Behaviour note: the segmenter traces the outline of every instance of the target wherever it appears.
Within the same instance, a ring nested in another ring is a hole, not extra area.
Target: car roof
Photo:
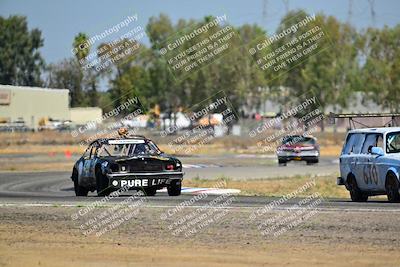
[[[349,133],[380,133],[384,134],[390,132],[400,132],[400,127],[381,127],[379,128],[365,128],[350,130]]]
[[[300,135],[287,135],[283,137],[284,139],[287,138],[299,137],[306,138],[317,139],[316,137],[309,135],[302,135],[298,134]]]
[[[129,136],[117,138],[101,138],[94,140],[91,144],[95,143],[97,142],[101,144],[108,143],[108,141],[113,140],[146,140],[150,140],[146,138],[146,137],[138,135],[134,135],[136,136]]]

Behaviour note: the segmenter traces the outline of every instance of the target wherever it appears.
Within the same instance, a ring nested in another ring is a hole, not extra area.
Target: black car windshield
[[[137,143],[128,142],[130,143],[125,143],[121,142],[117,143],[109,143],[104,144],[99,148],[98,153],[98,157],[105,157],[109,156],[118,157],[122,157],[140,155],[158,155],[162,152],[158,148],[154,143],[150,141],[145,142]]]
[[[283,139],[282,144],[287,145],[315,145],[315,141],[314,139],[310,137],[298,136],[288,136]]]
[[[394,132],[392,133],[388,133],[387,136],[386,152],[389,153],[400,153],[400,132]]]

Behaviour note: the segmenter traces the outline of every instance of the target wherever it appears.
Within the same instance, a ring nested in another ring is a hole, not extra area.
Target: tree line
[[[264,102],[269,99],[284,105],[294,97],[302,95],[311,90],[315,93],[323,109],[332,104],[338,113],[349,105],[355,92],[363,92],[366,100],[372,100],[382,107],[398,113],[400,98],[400,26],[357,30],[350,24],[341,22],[334,17],[321,14],[315,15],[319,24],[329,36],[329,47],[298,64],[291,66],[288,71],[276,77],[276,73],[260,69],[255,60],[249,56],[247,44],[274,34],[255,24],[246,24],[233,28],[240,37],[240,43],[232,44],[236,47],[221,58],[180,80],[175,79],[160,52],[160,44],[165,43],[171,36],[182,33],[188,28],[199,27],[213,20],[213,16],[207,16],[200,20],[180,20],[174,24],[167,15],[161,14],[150,18],[146,26],[146,31],[150,45],[141,44],[137,52],[110,66],[109,71],[100,71],[84,68],[81,63],[90,52],[104,50],[110,44],[102,43],[96,47],[88,47],[77,49],[78,53],[57,63],[46,64],[38,50],[44,45],[44,40],[39,29],[28,30],[26,18],[21,16],[0,17],[0,84],[37,86],[71,89],[71,107],[84,106],[100,106],[106,111],[118,106],[129,98],[138,96],[146,107],[151,108],[158,105],[162,111],[170,112],[187,109],[222,90],[226,92],[230,101],[238,113],[247,116],[250,111],[260,111]],[[296,10],[288,13],[283,17],[276,32],[279,32],[293,24],[293,18],[300,20],[309,15],[304,10]],[[72,48],[76,48],[89,39],[85,33],[78,33],[72,42]],[[105,92],[98,91],[100,81],[107,81],[109,89]],[[271,52],[288,39],[283,39],[270,47]],[[193,45],[196,40],[192,40],[187,46]]]

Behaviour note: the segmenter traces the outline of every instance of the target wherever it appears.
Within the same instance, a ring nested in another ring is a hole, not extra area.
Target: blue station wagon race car
[[[79,160],[74,165],[71,178],[74,183],[74,187],[76,196],[87,196],[89,191],[97,191],[98,196],[105,196],[118,189],[125,188],[136,190],[142,190],[146,195],[151,196],[155,195],[157,190],[166,187],[170,196],[176,196],[181,194],[181,183],[183,178],[182,165],[177,158],[166,155],[158,148],[154,142],[142,136],[137,136],[129,137],[125,137],[114,139],[99,139],[92,142]]]
[[[390,202],[400,202],[399,184],[400,162],[400,127],[387,127],[385,128],[369,128],[353,130],[349,131],[340,157],[340,175],[342,176],[337,178],[337,185],[345,185],[346,189],[350,192],[351,199],[358,202],[367,201],[369,196],[380,195],[386,194]]]

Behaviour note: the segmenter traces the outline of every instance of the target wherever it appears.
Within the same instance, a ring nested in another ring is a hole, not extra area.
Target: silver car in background
[[[319,162],[320,150],[319,145],[316,138],[312,136],[295,135],[291,135],[283,138],[282,143],[277,149],[276,153],[278,158],[278,163],[282,166],[286,166],[287,162],[292,161],[306,161],[308,165],[315,164]]]

